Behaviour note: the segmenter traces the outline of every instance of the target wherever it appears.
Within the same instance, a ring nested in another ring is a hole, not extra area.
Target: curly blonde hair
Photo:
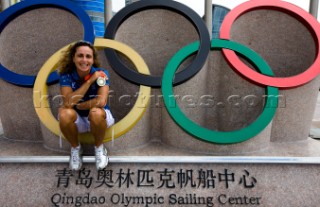
[[[73,61],[73,58],[76,52],[78,47],[83,46],[87,46],[91,48],[93,52],[93,57],[94,63],[93,61],[93,66],[97,68],[101,65],[99,60],[98,59],[98,54],[94,47],[90,42],[84,41],[81,40],[69,46],[67,50],[63,52],[63,54],[59,61],[58,65],[59,65],[58,73],[60,74],[71,73],[76,67]]]

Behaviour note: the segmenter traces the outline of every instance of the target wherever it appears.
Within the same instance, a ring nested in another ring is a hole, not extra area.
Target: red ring
[[[304,72],[294,76],[288,77],[270,77],[259,73],[253,70],[243,63],[238,57],[234,51],[225,49],[222,49],[222,51],[227,60],[233,67],[236,70],[246,77],[253,81],[264,85],[285,88],[295,87],[306,83],[310,81],[317,76],[320,72],[320,55],[319,53],[320,25],[316,19],[313,16],[302,9],[292,4],[278,0],[268,0],[263,1],[259,0],[252,0],[246,2],[231,10],[225,18],[221,26],[220,33],[220,38],[230,40],[230,34],[231,26],[235,21],[235,20],[245,13],[253,10],[265,8],[275,10],[283,11],[292,16],[296,17],[300,22],[305,24],[313,36],[316,43],[316,58],[313,64]]]

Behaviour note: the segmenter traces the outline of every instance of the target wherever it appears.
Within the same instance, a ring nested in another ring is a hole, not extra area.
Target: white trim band
[[[108,158],[110,163],[144,163],[157,164],[166,163],[201,164],[205,163],[220,164],[320,164],[320,157],[267,157],[261,156],[257,157],[243,156],[203,156],[112,156]],[[0,156],[0,163],[69,163],[69,156]],[[94,163],[95,161],[94,156],[83,156],[83,163]]]

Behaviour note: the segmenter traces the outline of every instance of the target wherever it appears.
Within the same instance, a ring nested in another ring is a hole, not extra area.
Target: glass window
[[[212,38],[219,38],[219,33],[221,25],[225,17],[230,10],[224,7],[216,5],[213,5],[212,8]]]

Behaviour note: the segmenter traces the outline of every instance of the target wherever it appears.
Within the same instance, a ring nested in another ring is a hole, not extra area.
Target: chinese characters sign
[[[245,169],[234,172],[230,169],[225,168],[220,170],[210,169],[173,169],[165,168],[156,170],[151,168],[141,169],[126,169],[120,168],[116,170],[109,170],[105,169],[97,171],[84,168],[77,173],[66,168],[56,171],[55,177],[56,181],[55,184],[59,191],[70,190],[75,186],[89,192],[82,194],[78,194],[62,192],[53,194],[51,198],[51,203],[55,206],[63,206],[67,205],[74,206],[80,206],[88,204],[93,205],[127,206],[170,206],[174,205],[179,206],[196,206],[235,205],[260,205],[262,200],[261,196],[250,196],[246,195],[228,196],[228,190],[231,189],[245,190],[252,193],[254,188],[258,185],[258,180],[249,170]],[[97,189],[106,193],[100,195],[96,194]],[[216,192],[222,189],[223,193]],[[168,192],[163,194],[160,192]]]

